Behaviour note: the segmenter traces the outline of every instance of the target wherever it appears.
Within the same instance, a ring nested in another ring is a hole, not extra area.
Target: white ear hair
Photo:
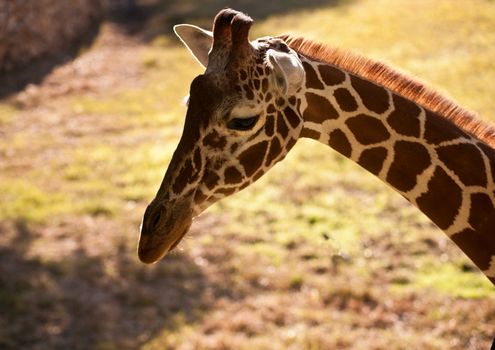
[[[281,52],[271,49],[269,49],[266,54],[267,60],[272,67],[275,74],[275,82],[282,94],[287,95],[293,94],[304,84],[305,72],[301,62],[296,53],[292,52],[289,53]]]
[[[211,31],[208,31],[196,26],[188,24],[178,24],[173,27],[175,33],[196,59],[204,68],[208,65],[208,54],[210,50],[212,45],[213,35]]]

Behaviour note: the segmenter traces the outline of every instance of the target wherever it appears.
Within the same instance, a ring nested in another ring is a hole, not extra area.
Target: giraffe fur
[[[338,51],[334,52],[336,59],[330,60],[324,46],[288,36],[266,37],[249,42],[247,38],[252,20],[244,14],[228,9],[220,12],[215,19],[212,32],[201,30],[200,36],[189,33],[182,39],[206,70],[192,82],[183,134],[156,197],[149,205],[144,215],[138,251],[141,261],[149,263],[157,261],[176,246],[189,229],[193,219],[212,204],[249,186],[285,157],[300,137],[311,138],[329,146],[360,165],[392,187],[424,213],[457,244],[491,281],[495,282],[495,132],[465,110],[407,77],[380,63],[364,61],[372,73],[368,74],[362,66],[355,68],[342,60]],[[243,126],[247,119],[251,124],[242,130],[229,127],[233,120]],[[209,53],[193,51],[211,46]],[[203,40],[189,45],[186,40]],[[184,30],[196,30],[191,26]]]

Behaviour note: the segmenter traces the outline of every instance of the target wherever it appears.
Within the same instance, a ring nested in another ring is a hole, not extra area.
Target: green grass
[[[1,104],[0,105],[0,125],[5,124],[6,124],[14,118],[17,112],[17,110],[13,107],[9,105]]]
[[[0,185],[0,219],[19,219],[37,222],[46,220],[48,217],[57,216],[66,213],[67,209],[70,204],[69,199],[63,193],[46,191],[34,185],[30,181],[8,178],[2,178]]]
[[[433,264],[433,265],[422,267],[415,277],[415,287],[419,289],[426,288],[432,288],[449,295],[465,298],[480,298],[493,296],[494,290],[493,286],[486,278],[480,278],[480,273],[469,271],[465,272],[460,268],[454,264],[447,264],[443,265]]]

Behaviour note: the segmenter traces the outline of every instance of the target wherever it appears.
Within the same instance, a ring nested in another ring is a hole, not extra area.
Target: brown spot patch
[[[321,123],[328,119],[337,119],[339,115],[336,110],[328,100],[328,99],[313,93],[309,92],[305,94],[308,105],[303,114],[304,121],[311,121],[317,123]]]
[[[273,160],[280,154],[282,149],[281,146],[280,142],[277,138],[273,138],[271,141],[270,146],[265,164],[265,166],[267,166],[271,165]]]
[[[472,193],[471,196],[471,206],[469,220],[470,225],[476,228],[479,226],[483,226],[483,222],[487,220],[489,216],[495,209],[491,200],[489,196],[485,193]]]
[[[259,90],[261,86],[260,80],[259,79],[255,79],[253,83],[254,83],[254,88],[257,90]]]
[[[283,113],[285,114],[286,118],[291,126],[292,128],[296,128],[300,123],[300,121],[301,121],[299,117],[293,109],[289,107],[286,107]]]
[[[241,182],[242,180],[242,175],[240,171],[235,167],[234,166],[230,166],[225,169],[224,174],[224,182],[227,184],[236,184]]]
[[[244,81],[245,80],[248,78],[247,72],[244,70],[240,70],[239,74],[240,80]]]
[[[259,169],[264,159],[267,149],[268,145],[268,141],[262,141],[252,146],[246,150],[242,152],[239,156],[239,161],[244,168],[247,176],[251,177],[257,169]]]
[[[390,133],[379,119],[363,114],[348,119],[346,123],[349,128],[359,142],[364,145],[368,145],[378,143],[386,140],[390,137]]]
[[[437,148],[437,153],[441,161],[458,176],[465,185],[481,186],[483,187],[487,185],[487,179],[484,162],[479,149],[475,146],[471,144],[459,144],[455,145],[445,146]]]
[[[388,109],[389,105],[389,99],[387,91],[384,88],[366,80],[361,79],[356,76],[351,76],[351,83],[353,87],[359,95],[365,107],[371,111],[377,113],[383,113]]]
[[[267,108],[267,113],[274,113],[276,112],[276,108],[275,107],[273,104],[270,104]],[[268,94],[267,95],[268,97]]]
[[[461,137],[468,138],[467,134],[465,133],[457,126],[452,122],[442,117],[427,110],[426,113],[425,128],[425,132],[424,137],[426,141],[432,144],[438,144],[442,142],[451,140],[456,139]]]
[[[291,139],[287,142],[286,146],[286,150],[288,151],[296,144],[297,140],[296,138],[289,138]]]
[[[376,175],[380,172],[381,168],[382,170],[383,163],[387,156],[387,149],[383,147],[374,147],[376,148],[367,149],[362,152],[358,161],[360,165],[372,173]]]
[[[333,94],[337,102],[342,110],[347,112],[351,112],[356,110],[358,106],[356,101],[354,98],[347,89],[343,88],[338,88],[340,89],[335,90]]]
[[[271,115],[267,115],[265,123],[265,132],[267,136],[272,136],[274,133],[274,116],[270,114]]]
[[[403,135],[416,137],[420,137],[420,123],[419,116],[421,109],[414,103],[406,99],[395,94],[393,94],[394,110],[390,114],[387,120],[388,124],[398,133]]]
[[[303,128],[301,132],[301,137],[310,138],[315,140],[319,140],[320,136],[321,136],[320,132],[316,131],[312,129],[307,128]]]
[[[428,191],[420,196],[417,200],[418,208],[424,213],[441,229],[447,229],[453,222],[458,212],[462,202],[462,192],[459,186],[448,175],[444,170],[439,167],[437,167],[432,178],[428,184]]]
[[[194,166],[197,171],[201,168],[202,163],[201,156],[201,152],[199,148],[200,147],[197,147],[194,152],[194,156],[193,160],[194,162]]]
[[[334,67],[327,65],[319,65],[318,68],[319,71],[322,79],[327,85],[335,85],[340,84],[344,82],[346,77],[345,73],[340,70],[339,70]]]
[[[319,79],[316,72],[315,72],[313,68],[310,64],[306,62],[302,62],[304,69],[306,73],[306,88],[321,89],[319,90],[324,89],[324,85],[322,83]]]
[[[231,188],[233,187],[227,188],[227,187],[225,188],[219,188],[215,190],[215,193],[222,194],[226,196],[228,196],[236,192],[238,190],[235,188]]]
[[[289,130],[285,122],[285,120],[281,112],[279,111],[277,114],[277,133],[281,135],[284,138],[286,138],[288,134]]]
[[[203,203],[206,199],[207,197],[201,190],[197,190],[194,197],[194,202],[198,204]]]
[[[204,177],[204,180],[203,180],[208,189],[212,190],[215,186],[216,187],[220,179],[218,175],[216,173],[209,171],[207,171]]]
[[[451,238],[462,250],[481,270],[485,270],[489,268],[495,242],[493,235],[481,235],[471,229],[466,229],[458,233],[454,234]]]
[[[203,140],[203,145],[211,147],[217,149],[223,149],[226,145],[227,142],[225,137],[220,135],[216,130],[212,130]]]
[[[418,143],[406,141],[397,141],[394,146],[394,159],[391,165],[386,178],[387,182],[397,189],[404,192],[411,190],[417,185],[417,176],[420,174],[430,165],[431,161],[428,151],[424,146]]]
[[[193,172],[193,168],[192,163],[190,159],[187,159],[184,164],[175,180],[173,187],[173,191],[177,194],[178,194],[184,189],[191,179],[192,174]]]
[[[487,194],[481,193],[475,193],[471,195],[471,206],[469,220],[470,225],[480,234],[486,236],[491,237],[491,242],[490,246],[495,249],[495,209],[492,202],[490,198]]]
[[[329,146],[331,147],[343,155],[347,157],[350,157],[351,153],[352,150],[351,145],[346,136],[341,130],[337,129],[330,133],[329,138]]]
[[[261,168],[258,172],[257,171],[253,177],[253,182],[257,180],[263,175],[264,175],[264,172]]]
[[[479,142],[478,145],[482,151],[487,156],[489,161],[489,165],[491,169],[491,173],[492,179],[494,179],[495,181],[495,150],[492,148],[483,143]]]
[[[246,98],[250,100],[254,99],[254,95],[252,90],[251,87],[250,87],[246,84],[244,84],[243,87],[243,89],[246,95]]]
[[[266,93],[268,89],[268,80],[267,78],[263,78],[261,85],[262,91],[264,93]]]
[[[247,181],[241,184],[239,188],[239,191],[247,187],[252,183],[250,182],[252,181],[248,180]]]

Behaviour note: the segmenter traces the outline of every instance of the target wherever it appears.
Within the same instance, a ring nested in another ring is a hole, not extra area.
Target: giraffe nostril
[[[161,216],[161,211],[159,211],[155,213],[153,218],[152,219],[151,223],[153,230],[157,226],[160,220]]]

